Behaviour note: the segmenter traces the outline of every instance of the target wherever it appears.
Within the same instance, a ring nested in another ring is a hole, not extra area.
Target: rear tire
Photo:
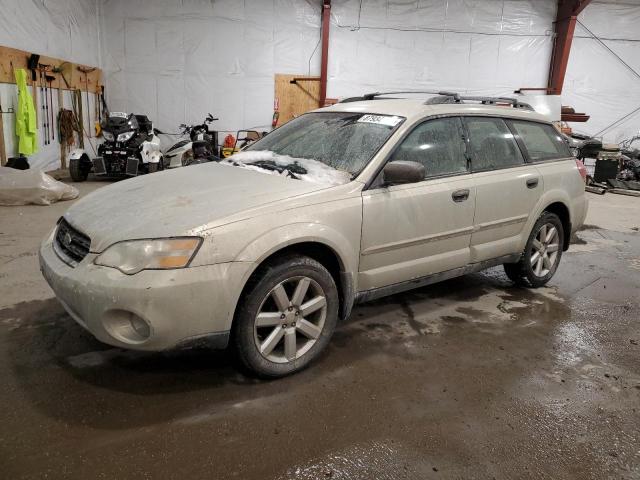
[[[338,291],[333,278],[326,268],[314,259],[299,255],[292,255],[272,261],[259,269],[251,280],[238,303],[232,331],[232,341],[241,364],[252,373],[263,378],[276,378],[300,371],[318,357],[327,346],[337,323],[339,304]]]
[[[555,273],[561,260],[565,234],[562,223],[557,215],[549,212],[543,212],[532,229],[524,251],[518,263],[504,264],[504,269],[508,278],[518,285],[534,288],[540,287],[548,283]]]
[[[89,169],[87,169],[85,165],[83,165],[82,159],[74,158],[70,159],[69,166],[69,170],[71,178],[75,182],[81,182],[86,181],[89,173]]]

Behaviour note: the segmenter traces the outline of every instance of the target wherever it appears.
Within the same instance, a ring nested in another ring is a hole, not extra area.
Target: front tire
[[[292,255],[277,260],[262,267],[255,274],[238,304],[233,326],[233,342],[239,359],[244,367],[256,375],[267,378],[281,377],[301,370],[318,357],[328,344],[336,326],[338,316],[339,300],[337,288],[334,279],[325,267],[314,259],[299,255]]]
[[[89,169],[86,168],[81,159],[75,158],[71,158],[69,164],[69,171],[71,177],[74,182],[82,182],[87,180],[89,172]]]
[[[561,260],[565,232],[558,216],[549,212],[544,212],[536,222],[531,232],[524,251],[519,261],[511,264],[504,264],[504,269],[508,278],[518,285],[538,288],[548,283],[555,273]]]

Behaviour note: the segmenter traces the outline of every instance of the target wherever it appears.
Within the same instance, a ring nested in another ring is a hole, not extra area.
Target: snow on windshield
[[[336,169],[314,159],[296,158],[285,155],[279,155],[271,151],[261,150],[239,152],[221,161],[220,163],[270,174],[289,177],[320,184],[337,185],[348,183],[351,179],[351,173]]]

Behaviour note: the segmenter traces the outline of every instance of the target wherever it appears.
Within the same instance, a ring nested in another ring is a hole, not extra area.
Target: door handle
[[[531,189],[536,188],[539,182],[539,180],[536,176],[536,178],[531,178],[526,181],[527,188]]]
[[[467,200],[470,192],[469,189],[462,189],[460,190],[454,191],[452,194],[452,198],[454,202],[461,202]]]

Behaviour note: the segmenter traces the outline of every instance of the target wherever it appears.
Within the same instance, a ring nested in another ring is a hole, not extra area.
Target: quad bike
[[[164,154],[164,164],[165,168],[173,168],[212,161],[219,161],[220,148],[218,142],[218,132],[209,128],[210,124],[217,120],[209,113],[202,124],[192,125],[180,124],[181,135],[190,137],[180,140],[167,149]]]
[[[83,149],[74,149],[70,154],[69,168],[72,179],[77,182],[86,180],[89,173],[93,172],[96,176],[113,177],[125,177],[136,176],[140,174],[151,173],[164,168],[159,139],[156,134],[151,121],[145,115],[129,114],[117,112],[110,112],[101,124],[102,134],[105,141],[98,147],[98,156],[92,160]]]

